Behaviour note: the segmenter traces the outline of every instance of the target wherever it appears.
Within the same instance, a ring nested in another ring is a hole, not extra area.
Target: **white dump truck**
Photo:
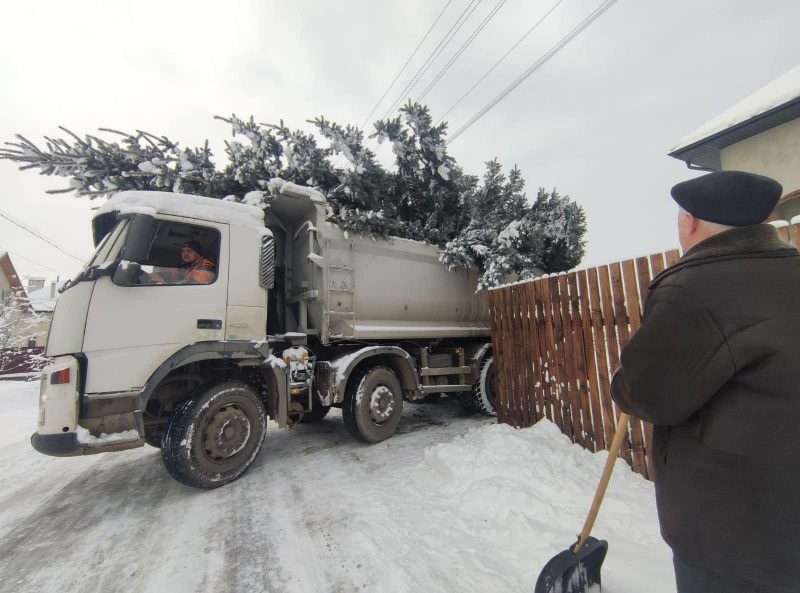
[[[234,202],[163,192],[120,192],[99,208],[92,222],[96,252],[58,298],[45,352],[54,362],[43,371],[37,431],[32,436],[32,446],[43,454],[66,456],[123,450],[149,444],[161,449],[164,466],[179,482],[208,489],[233,481],[247,470],[262,446],[269,417],[280,427],[321,420],[332,407],[341,407],[345,428],[356,438],[371,444],[392,436],[399,423],[404,400],[413,402],[442,393],[458,394],[469,407],[493,414],[493,369],[486,292],[475,292],[477,271],[448,271],[439,261],[436,246],[397,238],[386,240],[350,235],[328,219],[328,203],[318,191],[288,183],[275,183],[266,209]]]

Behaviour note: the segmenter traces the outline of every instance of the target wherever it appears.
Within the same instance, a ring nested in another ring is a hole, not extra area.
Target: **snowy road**
[[[545,561],[572,542],[590,502],[605,457],[573,446],[547,422],[519,432],[482,417],[464,415],[455,400],[406,406],[397,436],[369,447],[350,439],[336,410],[322,422],[285,431],[271,426],[262,453],[243,479],[209,493],[178,485],[162,468],[159,452],[151,448],[63,460],[35,454],[28,442],[36,418],[37,384],[0,381],[0,471],[4,477],[0,497],[0,581],[6,591],[83,593],[104,592],[348,593],[353,592],[530,592]],[[604,591],[612,593],[674,592],[669,551],[659,538],[652,486],[619,463],[594,534],[609,540],[610,552],[603,569]]]

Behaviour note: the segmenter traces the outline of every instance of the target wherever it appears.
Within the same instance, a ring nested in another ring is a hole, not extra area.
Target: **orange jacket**
[[[186,273],[185,279],[190,283],[197,284],[210,284],[215,280],[216,276],[215,272],[213,271],[214,265],[210,260],[201,257],[194,261]]]

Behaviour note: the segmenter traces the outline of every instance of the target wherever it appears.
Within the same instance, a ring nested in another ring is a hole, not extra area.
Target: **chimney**
[[[51,299],[55,297],[56,293],[56,289],[57,283],[56,281],[51,281],[50,293],[50,297]]]

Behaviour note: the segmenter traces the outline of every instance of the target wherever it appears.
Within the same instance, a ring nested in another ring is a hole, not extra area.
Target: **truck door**
[[[98,278],[92,297],[86,327],[83,350],[88,360],[86,393],[139,390],[159,365],[180,348],[196,342],[223,340],[224,336],[228,280],[229,234],[228,224],[202,221],[196,223],[174,217],[163,216],[155,219],[152,237],[139,262],[122,261],[113,277]]]

